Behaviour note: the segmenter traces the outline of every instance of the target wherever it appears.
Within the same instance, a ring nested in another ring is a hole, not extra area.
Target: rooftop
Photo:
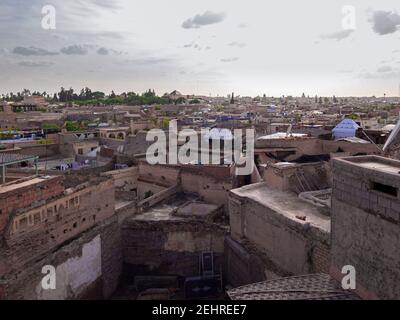
[[[4,184],[0,186],[0,194],[2,194],[15,190],[22,188],[40,183],[46,180],[57,178],[54,176],[42,176],[40,177],[30,177],[10,182],[11,183]]]
[[[279,190],[269,187],[267,183],[263,182],[246,186],[229,191],[238,196],[253,200],[261,205],[271,209],[281,216],[287,219],[288,224],[293,226],[302,227],[308,223],[311,229],[322,231],[327,237],[330,232],[330,217],[325,215],[315,206],[301,199],[294,193]],[[299,216],[305,216],[306,220],[304,221],[297,218]]]
[[[305,275],[281,278],[252,284],[233,289],[227,292],[231,300],[358,300],[357,296],[349,291],[342,289],[341,284],[326,274],[308,274],[310,275]]]
[[[308,136],[307,134],[297,133],[292,133],[288,134],[283,132],[278,132],[272,134],[259,137],[258,140],[262,140],[281,139],[301,139],[308,138]]]
[[[400,161],[387,158],[379,156],[374,156],[362,156],[348,157],[338,158],[334,160],[337,162],[344,163],[358,168],[362,168],[370,170],[377,171],[387,174],[394,175],[400,178]]]

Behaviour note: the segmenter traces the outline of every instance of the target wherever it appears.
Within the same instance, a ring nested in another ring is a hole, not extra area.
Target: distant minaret
[[[234,104],[235,102],[234,97],[234,93],[232,93],[230,104]]]

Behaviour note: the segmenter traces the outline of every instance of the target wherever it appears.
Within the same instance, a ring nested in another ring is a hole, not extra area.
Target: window
[[[23,229],[27,227],[27,222],[28,222],[26,217],[25,217],[19,220],[19,226],[22,230]]]
[[[83,149],[81,148],[78,149],[78,154],[81,155],[83,155]]]
[[[391,196],[396,197],[397,197],[398,193],[398,189],[394,187],[376,182],[372,182],[372,189],[379,192],[384,193]]]
[[[40,222],[41,221],[40,212],[36,212],[35,214],[34,212],[34,224],[36,224]]]

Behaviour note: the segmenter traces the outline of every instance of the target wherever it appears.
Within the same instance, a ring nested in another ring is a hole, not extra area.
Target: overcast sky
[[[152,87],[160,94],[176,89],[185,94],[225,95],[231,92],[242,95],[302,95],[342,96],[347,95],[398,95],[400,82],[400,0],[323,0],[272,0],[111,0],[0,0],[0,92],[17,91],[24,88],[52,92],[58,90],[60,86],[78,88],[87,87],[108,92],[113,89],[117,92],[128,91],[142,92]],[[56,7],[56,30],[42,29],[42,7],[48,4]],[[346,14],[341,11],[346,4],[355,7],[355,30],[342,23]]]

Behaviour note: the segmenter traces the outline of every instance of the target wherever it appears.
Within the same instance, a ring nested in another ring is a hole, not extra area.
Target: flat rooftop
[[[291,224],[300,226],[309,223],[312,228],[316,228],[325,233],[330,233],[331,221],[330,217],[321,213],[317,207],[301,199],[294,193],[279,190],[269,187],[267,183],[262,182],[231,190],[230,192],[237,196],[252,200],[265,207],[269,208],[292,223]],[[297,218],[296,216],[305,216],[306,220],[304,221]]]
[[[375,156],[371,155],[372,156],[357,156],[351,157],[335,158],[334,161],[340,163],[345,163],[352,166],[359,168],[364,168],[370,170],[378,171],[387,174],[395,175],[400,177],[400,161],[387,158],[379,156]]]
[[[50,179],[57,178],[54,176],[47,176],[45,177],[31,177],[26,179],[22,179],[10,182],[6,184],[0,185],[0,194],[2,194],[15,190],[25,187],[37,184]]]
[[[156,205],[150,208],[146,211],[131,218],[134,220],[157,221],[165,220],[182,221],[189,219],[197,219],[204,220],[209,217],[212,218],[218,209],[217,205],[212,204],[201,201],[199,201],[197,196],[186,194],[179,194],[179,196],[175,196],[166,201]]]

